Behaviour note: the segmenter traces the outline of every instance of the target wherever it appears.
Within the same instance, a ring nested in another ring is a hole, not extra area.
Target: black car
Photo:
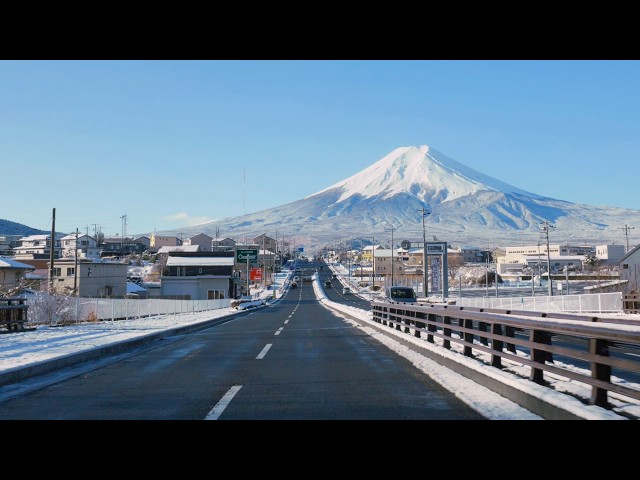
[[[324,284],[325,288],[331,288],[332,284],[330,281],[325,281]]]

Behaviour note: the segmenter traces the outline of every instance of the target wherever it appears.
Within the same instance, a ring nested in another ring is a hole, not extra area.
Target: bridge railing
[[[474,357],[481,352],[488,355],[490,365],[497,368],[506,368],[505,361],[529,367],[529,380],[545,386],[545,373],[556,375],[587,385],[591,389],[590,404],[608,408],[608,395],[613,392],[636,401],[640,400],[640,388],[623,381],[613,373],[626,372],[640,375],[640,322],[621,322],[614,318],[508,310],[496,311],[447,305],[411,305],[373,301],[372,306],[373,321],[418,337],[426,337],[427,342],[452,350],[452,344],[460,345],[463,356]],[[568,358],[573,365],[558,361],[562,358]],[[575,365],[586,365],[577,369]]]

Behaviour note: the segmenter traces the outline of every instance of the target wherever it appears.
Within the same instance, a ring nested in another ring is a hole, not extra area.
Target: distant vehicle
[[[416,295],[414,289],[411,287],[393,286],[386,289],[385,293],[386,293],[387,300],[394,302],[409,303],[416,303],[417,301]]]
[[[331,288],[332,284],[330,281],[325,281],[324,284],[325,288]]]
[[[335,279],[337,278],[337,276],[334,272],[334,274],[332,274],[332,278]]]
[[[298,288],[298,286],[297,282],[293,281],[292,281],[290,285],[290,289],[291,288],[293,289]]]
[[[342,293],[345,294],[351,294],[351,289],[349,287],[345,287],[342,289]]]
[[[293,278],[293,282],[298,282],[300,281],[300,277],[298,276],[294,276]]]

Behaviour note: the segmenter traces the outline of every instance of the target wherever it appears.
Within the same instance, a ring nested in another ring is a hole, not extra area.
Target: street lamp
[[[546,235],[547,257],[548,266],[547,270],[548,276],[548,282],[549,280],[548,286],[549,296],[553,296],[552,282],[551,271],[550,257],[549,234],[549,228],[555,228],[546,221],[544,222],[542,222],[542,230]]]
[[[390,228],[385,228],[385,231],[390,231],[391,233],[391,286],[395,286],[394,275],[394,237],[393,232],[394,234],[394,228],[392,227],[388,227]]]
[[[422,218],[423,240],[423,289],[424,297],[427,298],[428,296],[428,279],[427,256],[426,231],[425,228],[425,217],[431,213],[430,205],[426,205],[426,207],[422,207],[417,211],[421,212]]]

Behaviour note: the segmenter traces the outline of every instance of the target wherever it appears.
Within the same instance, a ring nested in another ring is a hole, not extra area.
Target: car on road
[[[342,294],[351,294],[351,289],[348,287],[343,287],[342,292]]]
[[[332,285],[331,281],[325,281],[324,283],[324,287],[327,288],[331,288],[332,286]]]
[[[416,303],[417,301],[416,295],[414,290],[412,287],[396,286],[391,286],[386,289],[385,294],[387,300],[392,302],[409,303]]]
[[[290,285],[290,288],[293,289],[298,288],[298,286],[297,282],[293,281],[292,281]]]

